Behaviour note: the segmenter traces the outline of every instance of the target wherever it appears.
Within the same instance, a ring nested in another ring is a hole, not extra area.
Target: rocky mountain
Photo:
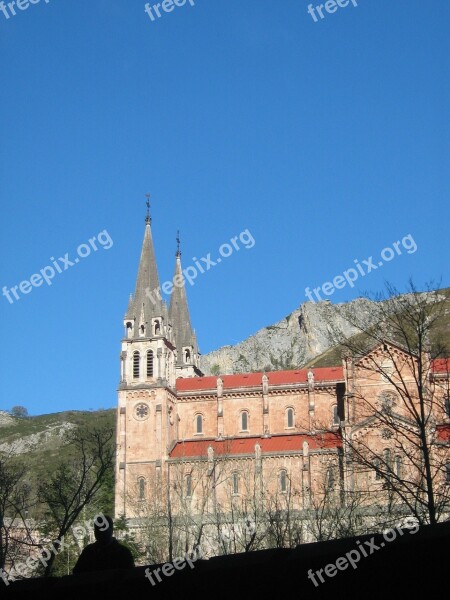
[[[327,366],[341,364],[341,348],[333,348],[329,333],[330,323],[337,327],[348,337],[360,332],[345,319],[345,312],[350,310],[359,322],[368,327],[377,322],[379,302],[373,301],[366,298],[358,298],[348,303],[332,304],[329,300],[316,303],[306,302],[285,318],[274,324],[264,328],[235,346],[225,346],[202,356],[200,362],[200,367],[206,375],[231,374],[235,373],[264,370],[268,371],[298,368],[305,366]],[[444,317],[440,328],[450,347],[450,289],[440,290],[447,299],[447,313]]]
[[[353,335],[358,331],[343,318],[344,309],[348,304],[332,304],[329,300],[316,303],[306,302],[288,316],[273,325],[267,326],[235,346],[226,346],[202,356],[200,366],[205,374],[229,374],[242,372],[266,370],[267,371],[289,369],[301,367],[330,348],[329,323],[332,322],[341,326],[346,335]],[[376,311],[372,310],[375,302],[364,298],[357,298],[350,303],[359,318],[364,319],[369,327],[374,321]]]

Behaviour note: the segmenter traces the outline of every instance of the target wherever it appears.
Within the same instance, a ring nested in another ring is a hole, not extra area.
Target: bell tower
[[[177,351],[165,301],[162,299],[151,231],[150,202],[147,196],[147,211],[144,236],[134,294],[130,298],[124,320],[124,334],[121,345],[120,362],[120,383],[118,393],[115,508],[116,517],[123,515],[130,517],[137,516],[139,508],[158,483],[163,475],[170,448],[177,437],[176,397],[175,390]]]

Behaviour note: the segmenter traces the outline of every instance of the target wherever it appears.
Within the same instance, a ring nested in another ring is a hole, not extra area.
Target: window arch
[[[191,355],[190,348],[189,350],[188,348],[184,350],[184,361],[186,364],[190,363],[191,359]]]
[[[140,376],[140,353],[136,350],[133,354],[133,378],[137,380]]]
[[[154,354],[152,350],[147,351],[147,377],[153,377],[154,371]]]
[[[203,432],[203,415],[201,414],[197,414],[195,417],[195,432],[198,434],[202,434]]]
[[[239,474],[236,472],[235,471],[232,475],[232,491],[234,495],[238,495],[239,493]]]
[[[284,469],[279,472],[279,486],[280,492],[284,492],[283,493],[287,491],[287,473]]]
[[[249,429],[249,415],[248,411],[244,410],[243,412],[242,410],[240,417],[240,421],[241,431],[248,431]]]
[[[154,334],[156,335],[160,335],[161,328],[160,326],[160,322],[159,320],[155,320],[154,325]]]
[[[286,427],[289,428],[294,428],[294,410],[292,407],[288,407],[286,410]]]
[[[140,477],[138,481],[139,493],[139,498],[140,500],[144,500],[146,496],[146,482],[144,477]]]

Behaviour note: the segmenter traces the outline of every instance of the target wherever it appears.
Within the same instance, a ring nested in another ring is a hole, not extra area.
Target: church
[[[414,361],[405,360],[405,349],[388,342],[371,348],[365,356],[355,358],[344,356],[341,363],[330,367],[204,377],[199,367],[199,349],[190,318],[185,286],[174,286],[168,309],[165,300],[150,293],[160,288],[152,237],[151,220],[148,212],[134,295],[130,297],[125,317],[120,359],[120,382],[118,392],[115,515],[135,519],[151,515],[151,511],[168,511],[190,521],[185,527],[198,542],[206,523],[213,528],[230,522],[231,515],[253,525],[250,537],[254,537],[258,515],[264,512],[302,514],[327,498],[342,506],[349,494],[357,494],[362,506],[374,494],[386,494],[386,469],[398,483],[404,480],[415,464],[414,448],[409,450],[398,443],[398,424],[411,431],[415,427],[405,410],[394,378],[400,363],[402,381],[414,383]],[[439,402],[435,402],[429,431],[440,462],[436,475],[448,493],[450,478],[449,442],[450,438],[450,416],[448,392],[450,359],[427,361],[430,383]],[[357,468],[352,458],[359,442],[370,455],[366,462],[360,460]],[[179,243],[175,258],[174,279],[183,280]],[[369,367],[375,362],[384,366],[380,373]],[[297,531],[297,542],[309,536]]]

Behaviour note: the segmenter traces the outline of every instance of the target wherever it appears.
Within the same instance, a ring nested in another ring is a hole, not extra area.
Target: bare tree
[[[343,430],[349,471],[354,471],[347,479],[370,485],[369,480],[375,478],[372,488],[385,498],[386,502],[399,500],[421,523],[436,523],[449,509],[450,490],[446,478],[449,459],[448,430],[448,395],[444,390],[448,383],[448,370],[442,381],[437,381],[434,368],[439,360],[448,356],[448,349],[442,336],[442,325],[450,313],[448,293],[428,288],[426,292],[419,292],[410,280],[406,294],[400,295],[397,289],[387,283],[385,295],[376,297],[377,325],[367,328],[366,323],[348,306],[344,317],[361,333],[350,338],[343,335],[333,322],[329,324],[332,341],[345,349],[345,361],[349,385],[347,392],[346,419]],[[384,388],[382,394],[374,395],[372,382]],[[364,379],[368,385],[359,384]]]
[[[48,474],[48,479],[39,485],[39,498],[47,509],[47,526],[56,534],[54,545],[58,547],[71,527],[76,521],[82,511],[98,494],[105,479],[113,467],[114,453],[114,430],[109,427],[88,427],[77,429],[69,434],[70,457],[62,461],[53,472]],[[51,573],[55,556],[53,552],[47,563],[45,573],[46,577]]]
[[[314,487],[309,494],[309,506],[306,511],[305,528],[309,538],[315,541],[322,541],[354,536],[367,532],[368,527],[364,509],[365,505],[365,494],[359,490],[345,492],[342,488],[342,481],[339,475],[338,466],[334,459],[324,461],[323,467],[317,476]]]
[[[24,555],[24,549],[37,545],[27,521],[27,511],[30,506],[32,490],[28,480],[29,475],[25,466],[12,454],[0,453],[0,568],[4,568],[6,564],[12,568],[16,560]]]

